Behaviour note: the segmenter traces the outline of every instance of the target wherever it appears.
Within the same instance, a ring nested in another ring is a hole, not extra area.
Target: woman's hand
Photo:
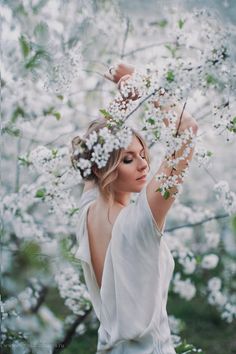
[[[132,65],[121,62],[109,68],[108,73],[105,73],[104,76],[105,77],[110,80],[119,85],[117,86],[120,87],[121,82],[126,80],[129,78],[130,78],[134,71],[134,67]]]
[[[136,88],[134,91],[129,93],[128,95],[124,96],[122,92],[125,88],[128,83],[125,82],[130,79],[135,70],[134,66],[122,62],[118,64],[109,68],[109,72],[104,74],[104,78],[105,77],[110,80],[117,84],[119,90],[123,99],[127,102],[130,100],[135,100],[139,98],[139,94]]]

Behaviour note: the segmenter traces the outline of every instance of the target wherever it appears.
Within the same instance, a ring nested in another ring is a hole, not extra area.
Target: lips
[[[146,179],[146,176],[148,175],[144,175],[138,178],[136,179],[139,180]]]

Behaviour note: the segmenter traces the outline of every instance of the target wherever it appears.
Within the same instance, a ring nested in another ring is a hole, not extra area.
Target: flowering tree
[[[70,141],[75,135],[83,133],[90,120],[102,115],[117,126],[129,125],[141,131],[149,144],[152,157],[151,171],[158,166],[163,156],[173,169],[179,161],[178,151],[185,142],[193,138],[190,131],[180,135],[175,129],[176,115],[170,110],[167,116],[160,107],[177,102],[183,110],[187,108],[199,123],[195,157],[190,170],[184,172],[189,175],[168,219],[165,236],[175,259],[175,272],[170,289],[170,297],[175,300],[179,297],[189,302],[196,298],[216,308],[220,319],[232,325],[236,316],[235,284],[232,280],[236,272],[235,261],[236,197],[233,184],[235,177],[234,161],[236,122],[236,69],[233,49],[228,37],[235,36],[235,28],[223,26],[217,18],[206,11],[187,12],[184,8],[176,10],[163,6],[150,17],[126,16],[116,2],[104,1],[43,1],[33,2],[26,0],[5,2],[1,5],[2,19],[2,99],[2,189],[3,199],[1,207],[2,258],[3,290],[1,308],[3,321],[2,330],[2,344],[6,350],[40,353],[49,351],[56,354],[67,346],[74,335],[80,335],[97,325],[83,277],[81,266],[73,255],[78,247],[76,236],[78,204],[83,185],[80,173],[72,167],[70,159]],[[110,65],[120,60],[128,61],[137,68],[131,80],[118,91],[103,75]],[[179,353],[196,352],[194,346],[181,342],[180,333],[184,321],[170,314],[170,323],[176,348]],[[179,184],[173,174],[156,176],[162,183],[160,191],[168,199],[170,189]],[[97,159],[102,164],[106,153],[116,144],[104,135],[103,144],[99,143]],[[62,304],[55,308],[52,298]],[[95,138],[87,143],[94,144],[99,141]],[[138,94],[135,100],[129,98]],[[152,104],[158,99],[159,105]]]

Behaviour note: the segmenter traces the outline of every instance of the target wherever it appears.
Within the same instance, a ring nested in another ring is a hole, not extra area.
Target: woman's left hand
[[[121,62],[113,66],[112,66],[108,69],[108,73],[105,73],[104,76],[105,77],[110,80],[117,84],[118,84],[118,88],[121,81],[126,80],[133,74],[135,68],[132,65]]]

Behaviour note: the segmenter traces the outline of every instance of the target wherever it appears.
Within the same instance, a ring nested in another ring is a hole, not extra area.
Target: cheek
[[[123,182],[123,181],[127,182],[127,180],[128,180],[134,176],[133,171],[133,167],[134,166],[126,164],[128,165],[123,165],[119,167],[118,172],[118,181]]]

